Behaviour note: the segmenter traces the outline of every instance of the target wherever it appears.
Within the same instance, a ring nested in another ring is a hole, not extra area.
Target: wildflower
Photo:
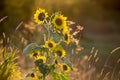
[[[56,45],[56,43],[52,40],[48,40],[47,42],[46,40],[45,47],[49,49],[54,49]]]
[[[64,64],[62,64],[62,70],[66,72],[69,72],[70,71],[70,67],[68,65]]]
[[[36,76],[38,76],[36,72],[31,72],[33,73],[30,73],[28,78],[26,79],[29,80],[38,80],[38,77]]]
[[[37,58],[35,59],[40,63],[45,63],[46,61],[46,57],[44,56],[40,56]]]
[[[60,46],[57,46],[55,49],[55,55],[56,55],[62,58],[63,57],[67,54],[66,53],[64,49]]]
[[[68,33],[69,32],[68,27],[69,26],[64,26],[62,30],[62,34]]]
[[[33,73],[32,72],[30,76],[32,77],[34,77],[37,76]]]
[[[70,43],[70,36],[69,32],[66,32],[64,35],[64,42],[68,44]]]
[[[48,16],[48,15],[47,11],[46,13],[44,9],[38,9],[34,15],[35,22],[39,24],[43,24],[45,20]]]
[[[57,60],[56,58],[54,62],[56,66],[60,66],[60,63],[58,59]]]
[[[66,27],[66,21],[67,17],[62,16],[64,15],[59,14],[55,14],[55,15],[52,19],[52,21],[51,19],[53,26],[54,24],[55,29],[61,30],[61,28],[62,30],[65,25]]]
[[[58,64],[58,60],[56,58],[55,60],[55,64]]]
[[[32,57],[36,58],[40,55],[40,51],[35,51],[29,55],[32,59]]]

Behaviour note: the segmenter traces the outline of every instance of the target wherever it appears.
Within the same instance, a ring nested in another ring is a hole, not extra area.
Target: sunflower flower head
[[[62,34],[69,33],[68,26],[64,26],[62,30]]]
[[[70,43],[70,36],[69,32],[66,32],[64,35],[64,42],[68,44]]]
[[[64,64],[62,64],[62,70],[66,72],[69,72],[70,71],[70,67],[68,65]]]
[[[44,56],[40,56],[37,58],[35,59],[40,63],[45,63],[46,61],[46,57]]]
[[[60,46],[57,46],[55,49],[55,56],[57,56],[61,57],[61,58],[65,56],[66,54],[65,50]]]
[[[56,43],[52,40],[48,40],[47,42],[46,40],[45,46],[46,48],[51,49],[53,50],[56,46]]]
[[[29,55],[31,59],[32,57],[36,58],[40,55],[40,51],[35,51],[33,52]]]
[[[66,26],[66,21],[67,17],[62,16],[64,15],[59,14],[55,14],[52,19],[51,22],[54,26],[55,29],[59,30],[63,29],[64,26]]]
[[[31,72],[27,78],[27,80],[38,80],[38,76],[36,72],[32,72],[32,74]]]
[[[35,73],[31,73],[30,77],[35,78],[36,76],[36,74]]]
[[[61,67],[60,61],[56,58],[54,60],[54,65],[53,63],[54,68],[59,67]]]
[[[55,59],[55,64],[58,65],[58,63],[59,63],[57,59]]]
[[[36,23],[41,24],[43,24],[44,23],[46,18],[48,17],[48,13],[44,11],[46,10],[44,9],[39,8],[34,15],[34,19]]]

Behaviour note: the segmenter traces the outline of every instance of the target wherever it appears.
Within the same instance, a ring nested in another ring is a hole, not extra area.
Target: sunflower
[[[55,64],[58,65],[58,63],[59,63],[57,59],[55,59]]]
[[[29,80],[38,80],[38,76],[36,72],[31,72],[33,73],[30,73],[28,78],[26,79]]]
[[[49,49],[54,49],[56,47],[56,43],[52,40],[48,40],[47,42],[46,40],[45,47]]]
[[[66,54],[65,50],[60,46],[57,46],[55,49],[55,56],[57,56],[61,57],[61,58],[65,56]]]
[[[46,61],[46,57],[44,56],[40,56],[37,58],[35,59],[40,63],[45,63]]]
[[[66,72],[69,72],[70,71],[70,67],[68,65],[64,64],[62,64],[62,70]]]
[[[68,33],[69,32],[68,27],[69,26],[64,26],[62,30],[62,34]]]
[[[40,55],[40,51],[35,51],[33,52],[29,55],[31,58],[33,57],[36,58]]]
[[[57,67],[61,67],[61,65],[58,59],[56,59],[58,58],[54,59],[54,67],[56,68]]]
[[[70,36],[69,32],[66,32],[64,35],[64,42],[68,44],[70,43]]]
[[[32,73],[31,72],[30,77],[35,78],[36,76],[36,74],[35,73]]]
[[[35,22],[39,24],[43,24],[45,20],[48,16],[48,13],[44,11],[46,10],[44,9],[38,8],[40,9],[36,10],[36,13],[34,15]]]
[[[66,21],[67,17],[62,16],[64,15],[59,14],[55,14],[53,18],[52,17],[51,21],[54,26],[54,28],[59,30],[63,29],[64,26],[66,26]]]

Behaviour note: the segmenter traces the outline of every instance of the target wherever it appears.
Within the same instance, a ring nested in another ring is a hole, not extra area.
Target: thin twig
[[[23,21],[21,21],[16,28],[15,31],[17,31],[23,23]]]
[[[113,53],[119,49],[120,49],[120,47],[118,47],[114,49],[111,51],[111,55]]]
[[[9,16],[6,16],[0,19],[0,23],[8,17]]]

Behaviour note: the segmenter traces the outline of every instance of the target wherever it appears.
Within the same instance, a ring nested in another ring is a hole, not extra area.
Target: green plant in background
[[[38,9],[34,15],[35,22],[38,24],[36,25],[46,29],[47,31],[44,35],[44,43],[40,45],[38,45],[35,43],[31,43],[26,46],[23,51],[24,55],[29,57],[34,58],[34,62],[36,66],[33,70],[33,71],[29,73],[25,76],[23,80],[25,80],[31,77],[32,79],[43,80],[47,79],[48,75],[51,75],[54,80],[69,80],[67,73],[68,72],[73,69],[71,62],[66,58],[67,51],[65,49],[66,45],[69,45],[70,43],[70,34],[69,29],[67,25],[67,17],[65,17],[59,12],[55,13],[50,16],[48,16],[48,13],[43,9]]]
[[[5,47],[6,48],[1,49],[0,52],[0,80],[20,80],[21,76],[20,78],[20,70],[18,66],[17,67],[17,63],[13,62],[15,61],[17,57],[15,57],[15,52],[16,54],[17,50],[15,50],[12,48],[10,49],[12,49],[10,52],[9,49]]]

